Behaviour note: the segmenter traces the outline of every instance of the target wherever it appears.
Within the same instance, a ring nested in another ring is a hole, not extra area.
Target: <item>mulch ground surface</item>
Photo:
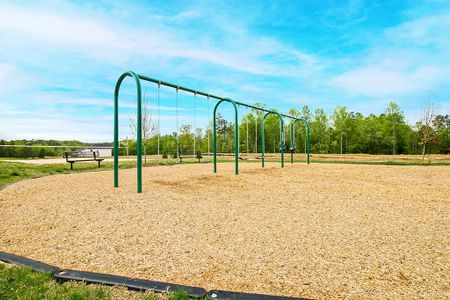
[[[218,175],[212,174],[212,164],[197,164],[150,167],[143,169],[143,194],[136,194],[136,169],[120,170],[120,188],[113,188],[113,173],[109,171],[51,176],[18,182],[0,191],[0,250],[36,259],[62,267],[199,286],[209,289],[220,289],[269,294],[318,298],[410,298],[445,299],[450,297],[450,166],[395,166],[320,164],[289,164],[282,170],[277,163],[268,163],[264,170],[259,164],[241,163],[238,177],[233,174],[233,163],[218,164]]]

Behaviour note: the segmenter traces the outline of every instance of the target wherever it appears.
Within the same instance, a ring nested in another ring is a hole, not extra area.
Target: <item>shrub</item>
[[[41,148],[38,155],[39,158],[45,158],[46,154],[46,150],[43,148]]]

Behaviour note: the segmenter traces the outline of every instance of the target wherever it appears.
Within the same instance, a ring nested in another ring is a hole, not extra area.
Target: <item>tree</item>
[[[397,150],[397,141],[398,127],[405,122],[404,121],[403,113],[400,109],[400,108],[395,102],[391,101],[392,102],[389,102],[388,106],[385,111],[386,120],[388,125],[388,132],[391,131],[392,141],[392,154],[396,154],[397,153],[396,148]]]
[[[323,146],[326,145],[327,138],[328,124],[328,119],[323,109],[316,109],[314,113],[314,120],[311,124],[311,131],[312,139],[317,146],[313,145],[317,147],[313,147],[320,153],[322,153]],[[325,151],[328,152],[328,146]]]
[[[446,115],[437,115],[433,121],[433,126],[437,129],[438,133],[438,141],[437,141],[440,147],[440,151],[444,153],[450,149],[450,118],[448,114]]]
[[[185,125],[181,125],[180,130],[179,141],[180,153],[183,154],[187,154],[190,149],[193,149],[193,137],[194,137],[193,133],[191,133],[192,126],[187,124],[183,124]]]
[[[258,139],[260,138],[261,134],[259,131],[259,125],[261,122],[264,112],[260,110],[254,109],[252,109],[252,112],[254,112],[256,116],[255,119],[255,153],[259,152],[258,151]],[[264,109],[266,107],[265,104],[259,103],[255,103],[255,107],[262,108]]]
[[[147,153],[147,143],[149,139],[157,134],[157,125],[153,122],[151,113],[149,109],[149,102],[146,91],[145,89],[142,104],[142,118],[141,122],[142,124],[141,128],[142,136],[142,142],[144,158],[144,164],[146,167],[147,159],[146,155]],[[137,138],[137,122],[133,119],[130,118],[130,129],[133,136]]]
[[[311,112],[308,106],[306,105],[304,105],[302,109],[301,115],[300,116],[304,119],[309,122],[311,119]]]
[[[419,123],[419,138],[420,142],[419,143],[422,147],[422,162],[425,156],[426,150],[428,145],[430,145],[436,140],[438,136],[438,132],[435,127],[436,124],[433,124],[433,120],[435,119],[438,114],[439,110],[438,105],[430,100],[428,100],[425,104],[421,114],[421,117]]]
[[[346,138],[346,142],[348,138],[347,135],[349,132],[351,127],[350,125],[351,119],[346,107],[344,106],[337,106],[332,116],[333,124],[335,129],[340,135],[340,154],[343,154],[343,137],[345,134]]]
[[[45,158],[46,154],[46,152],[45,148],[40,148],[38,156],[40,158]]]

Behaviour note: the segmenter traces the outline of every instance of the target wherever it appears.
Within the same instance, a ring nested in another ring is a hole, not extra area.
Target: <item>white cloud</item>
[[[69,99],[60,97],[63,99],[55,101],[59,104],[66,104],[76,106],[89,106],[93,107],[94,106],[104,108],[110,108],[114,107],[114,103],[113,99],[91,98],[77,98]],[[133,109],[137,107],[136,103],[123,102],[119,102],[119,108],[133,108]],[[175,111],[176,109],[175,107],[160,105],[159,107],[160,111]],[[146,107],[151,110],[155,110],[158,109],[158,106],[154,104],[150,104]],[[186,109],[179,107],[178,110],[183,111]]]
[[[20,70],[16,65],[9,63],[0,63],[0,95],[4,96],[11,92],[33,87],[42,82],[38,77],[31,75],[33,74],[28,74]]]
[[[238,36],[232,34],[224,35],[224,40],[214,43],[207,40],[195,39],[190,38],[179,30],[160,24],[138,28],[99,17],[85,17],[82,12],[77,13],[62,11],[54,12],[48,9],[37,9],[31,10],[27,7],[7,4],[1,4],[0,9],[0,33],[18,36],[37,43],[37,47],[56,47],[76,52],[113,63],[137,55],[155,60],[156,57],[167,57],[191,59],[229,68],[241,72],[264,75],[295,76],[306,72],[317,63],[317,59],[310,55],[282,44],[277,40],[245,34]],[[171,18],[192,18],[198,14],[193,14],[190,10],[179,14]],[[273,62],[267,56],[274,56]],[[285,61],[279,60],[281,56]]]
[[[450,79],[447,75],[450,71],[450,39],[448,33],[450,26],[450,12],[443,12],[439,15],[422,17],[385,30],[384,34],[377,39],[370,50],[363,56],[356,57],[352,59],[356,66],[332,77],[330,81],[330,87],[341,89],[351,95],[362,95],[370,97],[389,96],[406,96],[417,95],[433,89],[439,89],[450,84]]]
[[[346,90],[348,93],[356,95],[368,95],[372,96],[389,95],[408,95],[425,90],[432,89],[435,85],[445,74],[445,70],[432,66],[426,66],[411,70],[390,64],[381,65],[371,64],[370,65],[354,69],[334,77],[331,81],[332,86]]]
[[[450,39],[448,33],[448,28],[450,28],[450,11],[445,11],[437,15],[423,17],[410,21],[404,23],[396,27],[387,29],[385,33],[386,38],[394,43],[405,43],[410,42],[416,45],[424,46],[425,45],[430,45],[434,47],[450,47]]]

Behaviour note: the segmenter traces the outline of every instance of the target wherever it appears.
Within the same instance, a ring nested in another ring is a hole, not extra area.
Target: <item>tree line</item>
[[[349,111],[345,106],[338,106],[331,115],[327,115],[323,109],[316,109],[313,113],[307,105],[300,110],[293,108],[288,111],[290,115],[305,119],[310,125],[310,148],[312,153],[343,153],[390,154],[409,154],[448,153],[450,146],[450,119],[448,114],[444,115],[439,114],[436,105],[432,103],[427,103],[424,108],[421,119],[413,125],[408,124],[399,106],[394,102],[390,102],[384,112],[378,115],[372,114],[365,116],[358,112]],[[145,152],[151,154],[170,155],[175,157],[179,155],[196,155],[196,152],[212,152],[212,126],[211,122],[206,128],[194,128],[190,125],[182,125],[178,132],[158,136],[156,127],[151,119],[147,117],[145,128],[152,128],[144,136],[144,142]],[[241,117],[239,128],[239,153],[261,153],[261,124],[264,112],[253,110]],[[290,152],[289,127],[289,119],[284,125],[284,142],[280,146],[280,125],[278,117],[274,114],[269,114],[265,120],[265,152],[278,153],[283,146],[286,152]],[[234,123],[225,119],[222,115],[218,114],[217,119],[217,152],[233,153],[234,149]],[[306,136],[305,125],[297,121],[294,126],[294,144],[295,152],[306,152]],[[129,140],[128,145],[130,154],[136,154],[136,145],[135,140]],[[264,105],[258,104],[263,109]]]
[[[331,115],[327,115],[324,110],[319,108],[312,112],[308,106],[303,106],[301,110],[293,108],[288,111],[290,115],[308,120],[310,126],[310,145],[311,153],[339,153],[346,154],[355,153],[378,154],[409,154],[448,153],[450,148],[450,119],[448,114],[439,114],[436,106],[431,103],[426,104],[419,121],[412,125],[408,124],[399,106],[394,102],[390,102],[384,112],[379,115],[371,114],[365,116],[358,112],[349,111],[345,106],[338,106]],[[164,157],[183,155],[201,155],[201,153],[212,152],[213,147],[212,126],[211,121],[206,128],[194,128],[187,124],[181,125],[178,131],[170,134],[158,135],[156,123],[144,106],[143,113],[143,149],[146,154],[158,154]],[[60,156],[63,152],[90,145],[77,141],[35,140],[0,140],[0,145],[17,145],[17,147],[0,147],[0,157],[33,157]],[[241,118],[239,126],[239,152],[243,153],[261,153],[261,124],[264,112],[251,110]],[[280,146],[280,124],[277,115],[269,114],[265,120],[265,153],[278,153],[283,146],[286,153],[290,151],[289,134],[289,120],[285,120],[284,141]],[[234,152],[234,123],[225,119],[222,115],[218,114],[217,121],[217,152],[228,153]],[[302,153],[306,151],[306,136],[305,127],[300,121],[294,124],[294,144],[295,152]],[[120,141],[119,155],[136,155],[136,138]],[[67,148],[21,147],[21,145],[48,146],[68,146]],[[136,132],[133,121],[129,120],[132,132]],[[265,109],[263,104],[256,105]]]
[[[73,150],[84,146],[86,147],[90,145],[90,144],[85,143],[75,140],[57,141],[59,140],[27,140],[23,139],[19,140],[13,140],[7,141],[1,138],[0,143],[0,157],[31,158],[29,157],[38,158],[43,158],[47,156],[61,156],[65,152],[73,151]],[[8,146],[3,148],[2,145]]]

